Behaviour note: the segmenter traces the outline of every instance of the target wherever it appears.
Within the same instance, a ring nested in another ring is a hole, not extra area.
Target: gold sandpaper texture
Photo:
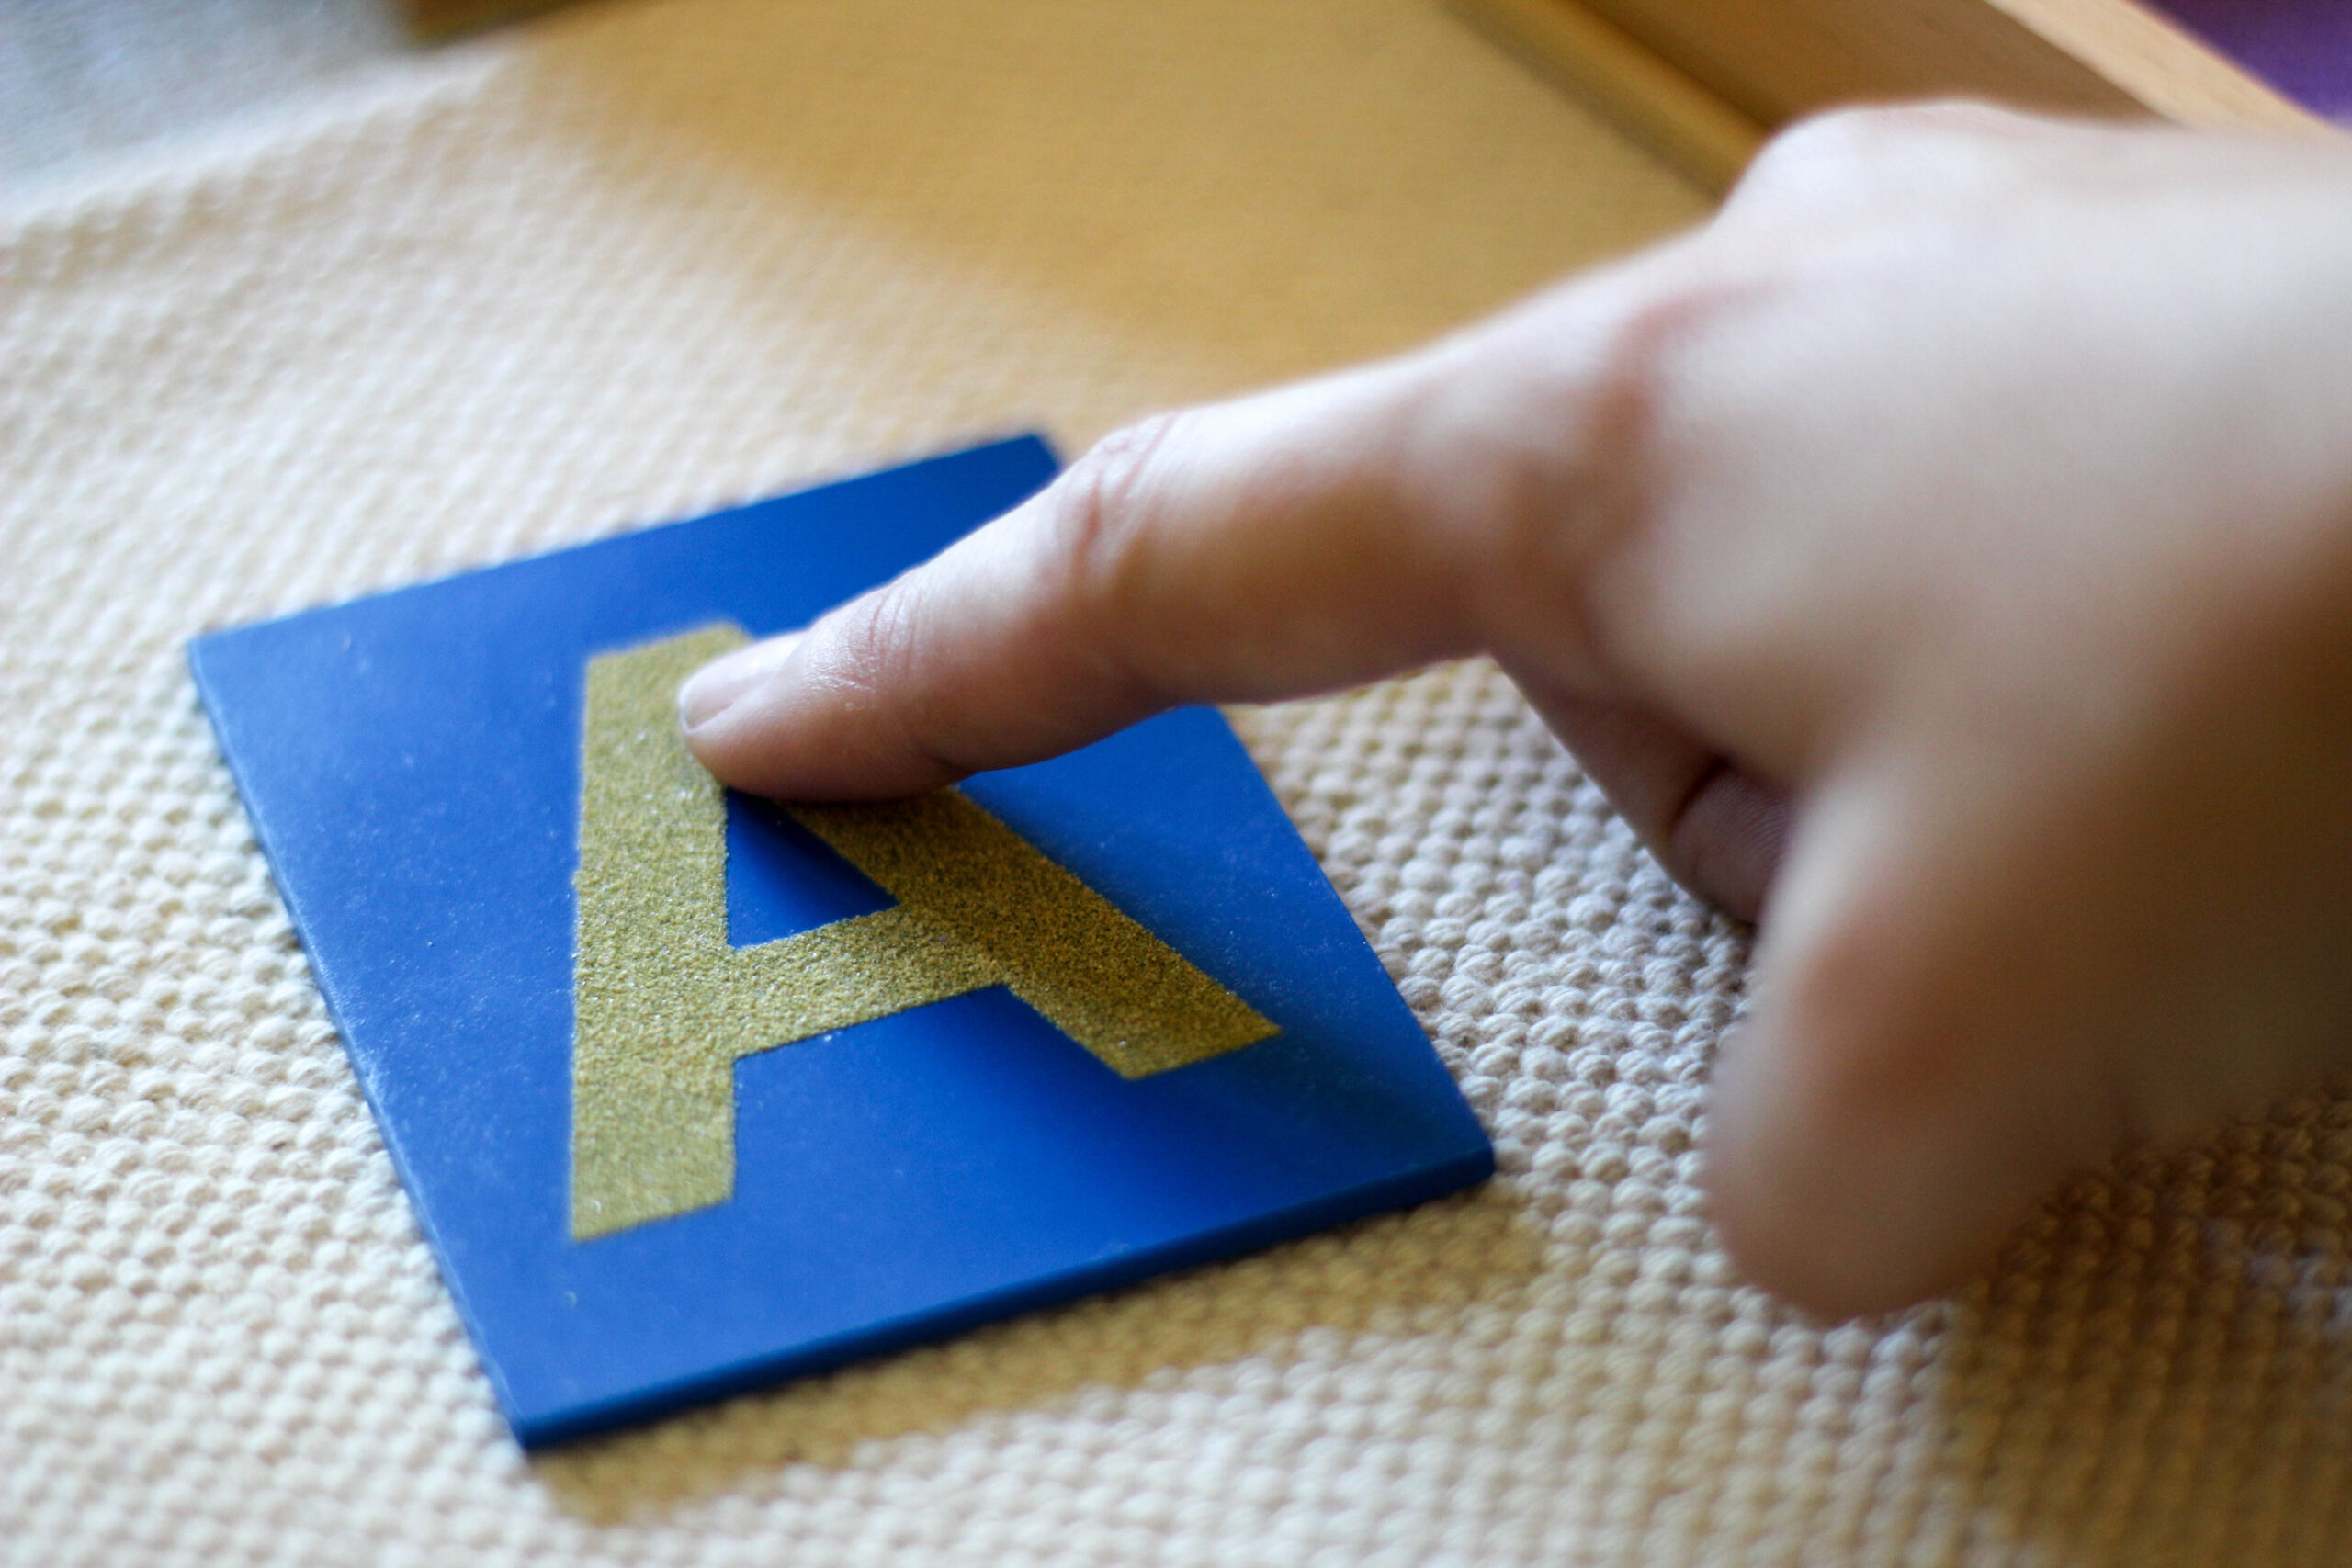
[[[878,805],[787,807],[794,817],[898,900],[896,908],[745,949],[728,942],[724,794],[686,749],[675,721],[675,689],[700,664],[748,640],[740,628],[719,625],[590,660],[583,726],[574,998],[571,1234],[582,1240],[727,1201],[733,1187],[733,1065],[738,1057],[1001,984],[1117,1072],[1130,1079],[1197,1062],[1269,1038],[1272,1023],[957,790]]]

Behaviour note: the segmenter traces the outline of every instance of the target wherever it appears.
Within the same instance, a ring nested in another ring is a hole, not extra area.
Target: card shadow
[[[733,1491],[792,1466],[841,1470],[870,1465],[876,1445],[946,1432],[980,1419],[1059,1404],[1090,1389],[1135,1390],[1159,1380],[1266,1353],[1304,1334],[1408,1336],[1437,1330],[1471,1308],[1505,1303],[1539,1275],[1544,1250],[1537,1225],[1505,1183],[1495,1184],[1232,1260],[1211,1264],[879,1359],[529,1456],[527,1469],[560,1510],[592,1526],[624,1525]]]

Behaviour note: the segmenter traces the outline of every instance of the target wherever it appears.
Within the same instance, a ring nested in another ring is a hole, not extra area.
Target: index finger
[[[1166,707],[1196,702],[1261,700],[1344,685],[1471,649],[1477,642],[1473,598],[1478,504],[1436,481],[1453,409],[1448,378],[1427,354],[1146,422],[1104,440],[1033,500],[888,584],[825,615],[804,633],[744,649],[698,673],[681,694],[692,749],[722,782],[760,795],[808,799],[896,796],[1070,750]]]

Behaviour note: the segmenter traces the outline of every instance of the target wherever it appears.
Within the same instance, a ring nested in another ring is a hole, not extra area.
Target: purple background
[[[2289,96],[2319,113],[2337,118],[2352,118],[2352,4],[2345,0],[2153,0],[2154,5]]]

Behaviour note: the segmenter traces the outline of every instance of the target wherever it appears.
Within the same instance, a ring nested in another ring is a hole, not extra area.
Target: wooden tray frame
[[[1563,79],[1635,133],[1714,187],[1725,186],[1770,130],[1792,118],[1836,105],[1933,96],[1976,96],[2038,108],[2109,117],[2153,116],[2207,129],[2315,133],[2333,129],[2137,0],[1449,0],[1455,9],[1523,56]]]
[[[1770,130],[1794,118],[1840,104],[1936,96],[1979,96],[2028,107],[2103,116],[2152,115],[2208,129],[2317,132],[2330,128],[2138,0],[1446,0],[1457,12],[1578,94],[1712,188],[1725,189]],[[445,37],[552,7],[561,0],[403,0],[412,32],[422,38]]]

